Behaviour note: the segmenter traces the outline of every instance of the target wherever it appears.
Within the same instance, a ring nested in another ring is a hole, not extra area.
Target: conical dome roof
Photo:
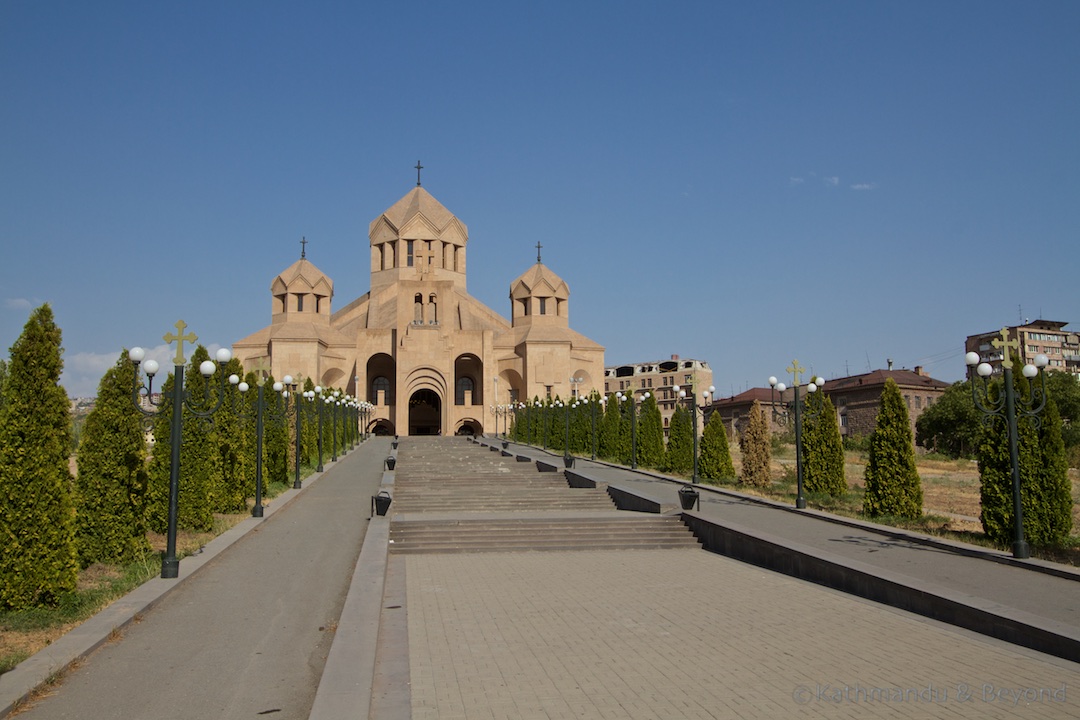
[[[414,188],[372,222],[369,227],[369,235],[374,242],[380,228],[388,225],[396,236],[429,239],[440,238],[451,226],[456,226],[462,242],[467,238],[467,227],[421,186]]]
[[[333,295],[333,283],[330,278],[307,259],[302,257],[278,275],[271,283],[271,291],[275,294],[286,292],[295,292],[300,289],[329,296]]]
[[[537,262],[516,279],[511,285],[511,298],[518,299],[537,295],[567,299],[569,295],[568,285],[555,273],[540,262]]]

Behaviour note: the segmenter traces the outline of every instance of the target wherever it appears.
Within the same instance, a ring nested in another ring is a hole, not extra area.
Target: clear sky
[[[369,290],[368,224],[415,185],[417,159],[424,163],[423,186],[470,228],[468,291],[507,317],[509,283],[533,263],[539,241],[545,264],[569,282],[571,327],[606,346],[607,365],[664,359],[673,353],[710,362],[720,396],[762,385],[796,359],[827,379],[886,366],[922,366],[947,382],[962,377],[964,337],[1037,317],[1080,324],[1080,3],[1074,1],[624,2],[593,0],[530,2],[51,2],[3,0],[0,18],[0,349],[12,346],[33,307],[49,301],[64,335],[66,387],[71,395],[93,395],[100,376],[127,345],[157,346],[179,317],[208,345],[228,345],[270,323],[270,280],[297,259],[305,235],[308,258],[333,278],[337,309]]]

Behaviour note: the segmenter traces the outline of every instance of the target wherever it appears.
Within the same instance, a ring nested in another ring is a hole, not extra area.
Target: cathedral
[[[513,403],[555,397],[565,399],[603,389],[605,348],[569,328],[569,287],[539,260],[509,285],[510,321],[469,295],[466,284],[467,227],[419,184],[369,224],[370,291],[335,311],[332,306],[334,281],[307,259],[305,254],[271,281],[271,324],[234,344],[234,354],[245,366],[264,365],[278,379],[287,374],[338,389],[375,406],[366,430],[382,434],[409,435],[497,433],[507,421],[504,410]]]

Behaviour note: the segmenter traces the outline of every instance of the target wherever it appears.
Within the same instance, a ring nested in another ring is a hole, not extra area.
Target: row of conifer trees
[[[514,440],[565,451],[568,439],[570,453],[630,465],[635,444],[637,466],[688,476],[693,466],[693,432],[690,411],[677,405],[665,445],[661,417],[654,394],[642,401],[635,420],[633,400],[609,395],[603,402],[596,391],[587,398],[566,404],[558,398],[541,401],[538,397],[514,410],[510,434]],[[1040,419],[1024,417],[1019,420],[1020,469],[1025,538],[1035,547],[1059,547],[1067,544],[1072,528],[1072,500],[1060,415],[1050,397]],[[889,378],[882,393],[874,432],[869,436],[862,511],[869,516],[915,520],[923,515],[923,495],[907,407],[897,384]],[[769,420],[760,404],[755,401],[744,430],[738,437],[742,458],[742,474],[736,479],[723,420],[718,412],[712,412],[700,438],[698,477],[706,483],[732,480],[748,486],[766,487],[772,483],[771,463],[772,439]],[[840,496],[850,491],[845,475],[845,454],[834,405],[823,391],[806,396],[803,412],[802,446],[805,493]],[[987,537],[1004,546],[1012,540],[1014,511],[1007,432],[1003,418],[993,417],[984,424],[978,452],[981,492],[981,521]],[[1027,378],[1016,374],[1016,394],[1025,398],[1029,390]],[[993,399],[1003,392],[1000,380],[990,388]]]
[[[69,399],[59,381],[62,368],[61,334],[48,304],[34,310],[3,368],[0,413],[0,609],[14,609],[53,604],[75,589],[78,571],[94,563],[125,564],[146,556],[150,549],[147,533],[166,532],[171,452],[171,403],[165,402],[149,420],[132,401],[136,369],[123,352],[101,381],[93,410],[88,415],[76,458],[77,473],[70,469],[71,423]],[[256,446],[255,429],[256,376],[249,372],[245,378],[251,388],[246,394],[226,382],[220,406],[208,420],[184,414],[177,526],[198,533],[212,529],[214,514],[244,512],[255,493]],[[285,411],[283,397],[271,390],[272,378],[266,380],[263,450],[263,483],[287,483],[295,456],[295,402]],[[220,371],[207,380],[197,370],[209,354],[200,345],[186,367],[185,393],[195,405],[204,400],[212,407],[220,390]],[[301,436],[301,463],[312,466],[318,459],[318,418],[305,414]],[[340,416],[336,424],[327,416],[322,424],[325,459],[343,447],[345,422]],[[225,366],[225,375],[243,376],[243,367],[234,359]],[[154,443],[148,455],[145,423],[152,423]],[[172,391],[173,380],[171,373],[160,390],[163,398]],[[314,389],[310,378],[303,389]]]

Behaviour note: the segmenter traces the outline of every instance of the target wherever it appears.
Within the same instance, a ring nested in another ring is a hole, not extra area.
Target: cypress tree
[[[641,412],[638,419],[637,436],[637,461],[639,466],[650,468],[657,468],[662,465],[664,458],[664,445],[662,419],[655,395],[651,393],[641,404]]]
[[[213,419],[213,435],[216,441],[216,457],[213,464],[215,472],[211,480],[212,511],[218,513],[233,513],[243,511],[246,507],[245,479],[247,474],[246,465],[251,461],[241,419],[237,414],[237,409],[242,407],[241,393],[236,385],[226,383],[223,400]],[[226,377],[242,374],[243,368],[239,361],[235,357],[226,364],[224,371]],[[210,380],[216,384],[215,377]]]
[[[1071,496],[1061,437],[1061,421],[1055,402],[1047,400],[1039,425],[1030,417],[1021,415],[1017,420],[1020,487],[1025,539],[1033,546],[1052,547],[1064,544],[1071,529]],[[1007,424],[1003,416],[993,415],[985,422],[978,449],[978,462],[980,475],[981,519],[984,531],[989,538],[1003,545],[1011,543],[1015,538],[1011,459],[1009,453]],[[1029,382],[1020,372],[1013,372],[1014,391],[1018,400],[1029,397]],[[1003,381],[995,381],[989,388],[989,403],[995,403],[1004,393]],[[1020,367],[1019,359],[1014,356],[1014,366]]]
[[[1071,482],[1068,476],[1068,466],[1063,436],[1063,423],[1056,403],[1051,397],[1042,413],[1039,434],[1040,449],[1042,456],[1041,471],[1038,476],[1038,489],[1032,503],[1033,508],[1037,508],[1038,523],[1031,523],[1031,544],[1044,547],[1062,547],[1067,543],[1072,527],[1072,511]]]
[[[914,450],[907,407],[895,382],[890,377],[886,382],[882,393],[875,429],[871,435],[865,478],[864,512],[871,516],[886,515],[917,520],[922,514],[922,492],[920,479],[916,468]]]
[[[741,483],[748,485],[762,487],[768,486],[771,482],[771,441],[767,417],[759,402],[755,400],[750,412],[747,426],[740,438],[740,446],[742,457],[742,468]]]
[[[726,428],[719,412],[713,411],[702,433],[699,463],[699,476],[705,481],[734,478],[735,472],[729,446]]]
[[[831,400],[821,391],[808,394],[802,420],[803,424],[802,439],[803,448],[804,488],[807,493],[823,493],[831,495],[842,495],[848,490],[844,474],[844,452],[835,410]]]
[[[147,479],[147,456],[142,414],[132,401],[131,394],[135,378],[135,367],[124,352],[100,382],[94,408],[86,419],[85,438],[78,451],[78,473],[75,480],[76,538],[80,564],[85,567],[93,563],[126,564],[146,554],[150,550],[146,535],[145,508],[144,504]]]
[[[50,305],[45,304],[33,311],[21,335],[11,348],[4,393],[4,404],[0,419],[0,598],[0,607],[15,609],[58,603],[61,595],[76,589],[77,565],[69,453],[71,435],[70,402],[59,380],[62,369],[61,330],[56,326]]]
[[[680,402],[676,408],[669,425],[669,435],[665,460],[665,467],[668,472],[685,475],[692,472],[693,462],[693,433],[690,416]]]
[[[619,401],[614,394],[609,394],[605,403],[603,416],[600,422],[599,436],[599,456],[609,461],[618,461],[621,453],[620,448],[620,440],[623,434],[622,429],[622,415]]]
[[[274,378],[268,377],[263,388],[264,400],[264,447],[266,451],[266,483],[288,483],[288,446],[289,436],[285,414],[285,401],[281,394],[273,390]],[[338,454],[343,453],[344,423],[344,414],[341,407],[334,405],[337,416],[336,427]]]
[[[184,402],[181,446],[177,522],[177,528],[199,532],[209,531],[213,524],[211,486],[216,470],[216,440],[213,435],[212,424],[208,419],[198,417],[190,410],[189,404],[200,410],[211,410],[216,397],[216,387],[211,389],[207,384],[220,382],[215,376],[204,378],[199,371],[199,365],[210,357],[204,346],[199,345],[186,365],[184,381],[184,394],[190,402]],[[162,533],[168,530],[168,501],[171,470],[171,427],[173,408],[172,396],[175,386],[175,379],[171,374],[162,387],[163,403],[156,415],[154,425],[155,443],[149,468],[146,502],[148,527],[155,532]]]

